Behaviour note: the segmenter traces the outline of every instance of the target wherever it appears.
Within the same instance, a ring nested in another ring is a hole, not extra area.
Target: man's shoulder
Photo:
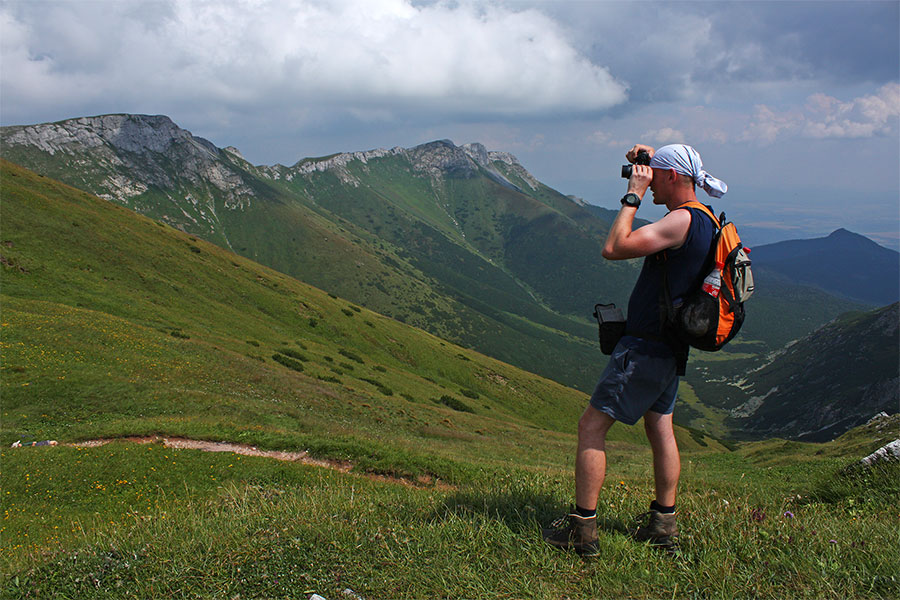
[[[712,207],[707,205],[704,205],[697,201],[687,202],[673,209],[667,214],[680,213],[683,215],[688,215],[692,221],[694,215],[702,214],[705,218],[705,221],[717,224],[718,220],[715,216]]]
[[[675,226],[685,224],[689,225],[692,218],[692,210],[686,210],[692,207],[682,205],[671,210],[662,217],[657,223],[665,223],[671,226]]]
[[[663,218],[656,222],[658,229],[673,243],[667,248],[677,248],[683,244],[691,227],[692,221],[692,212],[687,210],[681,210],[679,207],[667,213]]]

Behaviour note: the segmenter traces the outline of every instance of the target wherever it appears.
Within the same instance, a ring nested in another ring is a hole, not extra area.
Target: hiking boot
[[[599,554],[598,545],[597,516],[585,518],[575,513],[569,513],[552,522],[548,528],[541,529],[543,538],[548,544],[561,549],[572,549],[583,557],[592,557]]]
[[[652,509],[636,517],[635,522],[647,521],[646,523],[635,528],[630,531],[631,537],[638,541],[649,542],[650,545],[663,548],[670,552],[676,552],[678,548],[678,530],[675,513],[667,514]]]

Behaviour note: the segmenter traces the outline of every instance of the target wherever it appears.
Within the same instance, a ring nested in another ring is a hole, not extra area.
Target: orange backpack
[[[754,284],[748,256],[750,249],[743,246],[734,223],[726,223],[724,212],[716,219],[711,207],[693,201],[681,206],[699,209],[711,218],[717,229],[712,241],[709,255],[702,270],[703,280],[675,306],[669,295],[667,277],[664,270],[663,278],[664,312],[666,316],[665,330],[680,341],[701,350],[718,351],[739,332],[745,317],[744,302],[754,293]]]

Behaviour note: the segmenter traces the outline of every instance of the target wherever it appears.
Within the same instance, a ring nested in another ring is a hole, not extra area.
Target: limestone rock
[[[877,463],[885,461],[896,461],[900,460],[900,438],[899,438],[883,446],[874,452],[859,461],[860,464],[866,466],[871,466]]]

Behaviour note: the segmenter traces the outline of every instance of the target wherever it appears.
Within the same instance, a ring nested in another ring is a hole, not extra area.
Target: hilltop
[[[779,276],[788,280],[816,286],[831,293],[874,306],[882,306],[900,301],[900,280],[896,275],[900,270],[900,252],[886,248],[863,236],[843,229],[838,229],[826,237],[804,240],[791,240],[755,247],[751,253],[755,270],[766,276]]]

